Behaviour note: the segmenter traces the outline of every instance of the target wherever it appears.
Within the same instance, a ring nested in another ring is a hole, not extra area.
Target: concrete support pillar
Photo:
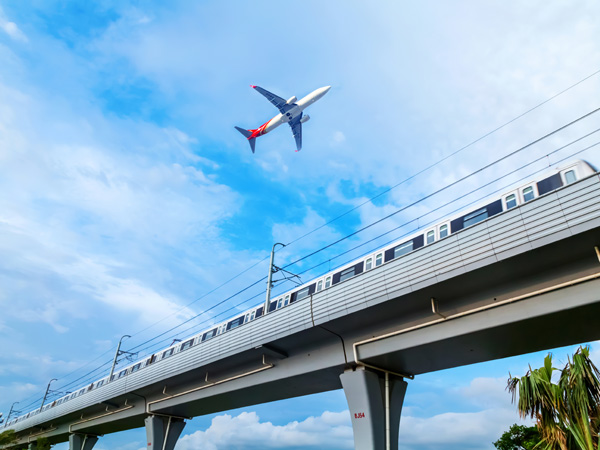
[[[353,371],[348,371],[339,376],[347,399],[351,416],[355,446],[355,450],[398,450],[399,427],[401,412],[407,385],[403,378],[392,375],[366,370],[362,366]]]
[[[157,416],[150,416],[145,419],[145,423],[147,439],[147,450],[173,450],[178,439],[185,425],[185,420],[171,417]]]
[[[98,437],[93,435],[77,434],[69,434],[69,450],[91,450],[94,446],[98,440]]]

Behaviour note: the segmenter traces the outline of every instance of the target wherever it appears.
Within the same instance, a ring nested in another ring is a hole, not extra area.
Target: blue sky
[[[414,201],[598,107],[600,74],[592,77],[428,171],[372,201],[367,200],[516,117],[600,69],[598,2],[425,1],[414,4],[395,2],[225,2],[79,1],[0,1],[0,271],[0,411],[7,412],[14,400],[24,406],[41,396],[49,379],[58,378],[57,389],[109,359],[121,335],[131,334],[128,349],[196,315],[267,274],[267,256],[274,242],[292,242],[310,230],[318,230],[277,253],[277,264],[288,263]],[[541,364],[544,352],[420,376],[409,383],[401,429],[401,449],[484,449],[518,418],[504,387],[507,373],[524,374],[528,364]],[[329,449],[353,448],[344,392],[339,391],[192,419],[177,449],[254,449],[278,435],[274,448],[320,449],[325,435]],[[305,281],[412,229],[410,224],[380,239],[376,237],[418,217],[421,225],[599,141],[595,135],[454,205],[421,217],[451,199],[546,154],[599,126],[595,115],[475,177],[293,267]],[[304,125],[304,149],[296,154],[291,133],[283,127],[258,140],[254,156],[233,125],[254,128],[275,115],[275,109],[248,85],[257,84],[284,97],[300,97],[321,86],[332,85],[331,91],[308,111],[312,119]],[[190,323],[192,333],[263,300],[262,283]],[[144,429],[102,437],[96,449],[138,450],[145,447]],[[597,146],[576,156],[600,167],[600,152]],[[562,361],[571,348],[554,350]],[[361,207],[333,222],[329,221],[363,203]],[[599,360],[600,345],[593,345],[594,357]],[[240,272],[240,276],[208,295]],[[157,341],[155,349],[171,342]]]

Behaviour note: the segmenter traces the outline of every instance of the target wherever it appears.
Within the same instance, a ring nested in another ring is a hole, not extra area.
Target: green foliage
[[[39,437],[36,441],[36,450],[50,450],[51,446],[47,437]]]
[[[14,443],[17,439],[14,430],[7,430],[1,433],[0,434],[0,445],[8,445]]]
[[[536,445],[541,441],[541,437],[536,427],[526,427],[522,425],[513,424],[510,429],[503,434],[498,441],[494,442],[493,445],[499,450],[533,450]]]
[[[589,357],[589,347],[580,347],[562,370],[552,367],[552,354],[545,358],[543,367],[534,370],[530,368],[526,375],[520,378],[509,377],[507,389],[511,392],[514,402],[518,394],[518,408],[520,416],[535,418],[542,440],[536,449],[543,450],[598,450],[600,419],[600,373]],[[552,382],[552,376],[555,371],[560,371],[557,384]]]

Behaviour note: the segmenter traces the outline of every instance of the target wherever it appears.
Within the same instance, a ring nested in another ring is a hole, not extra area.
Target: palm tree
[[[600,373],[589,357],[589,347],[580,347],[560,372],[557,384],[552,382],[553,373],[559,369],[552,367],[552,357],[550,353],[544,360],[544,366],[534,370],[530,368],[526,375],[520,378],[509,377],[507,388],[512,395],[514,402],[518,393],[517,407],[521,418],[530,417],[536,420],[542,439],[537,448],[545,450],[599,450],[598,432],[600,427]]]

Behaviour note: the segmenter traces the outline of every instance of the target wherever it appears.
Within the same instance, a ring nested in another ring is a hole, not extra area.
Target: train
[[[498,214],[533,200],[577,181],[597,174],[596,170],[585,161],[577,160],[563,166],[552,169],[535,179],[506,191],[466,210],[450,216],[432,225],[376,250],[277,296],[269,302],[267,314],[283,309],[292,304],[303,300],[318,292],[328,289],[362,273],[373,270],[391,261],[404,256],[418,249],[435,243]],[[264,304],[252,308],[225,321],[163,349],[114,373],[111,378],[107,377],[102,378],[65,395],[35,410],[4,423],[5,428],[99,388],[114,380],[122,378],[191,348],[260,318],[265,314]]]

